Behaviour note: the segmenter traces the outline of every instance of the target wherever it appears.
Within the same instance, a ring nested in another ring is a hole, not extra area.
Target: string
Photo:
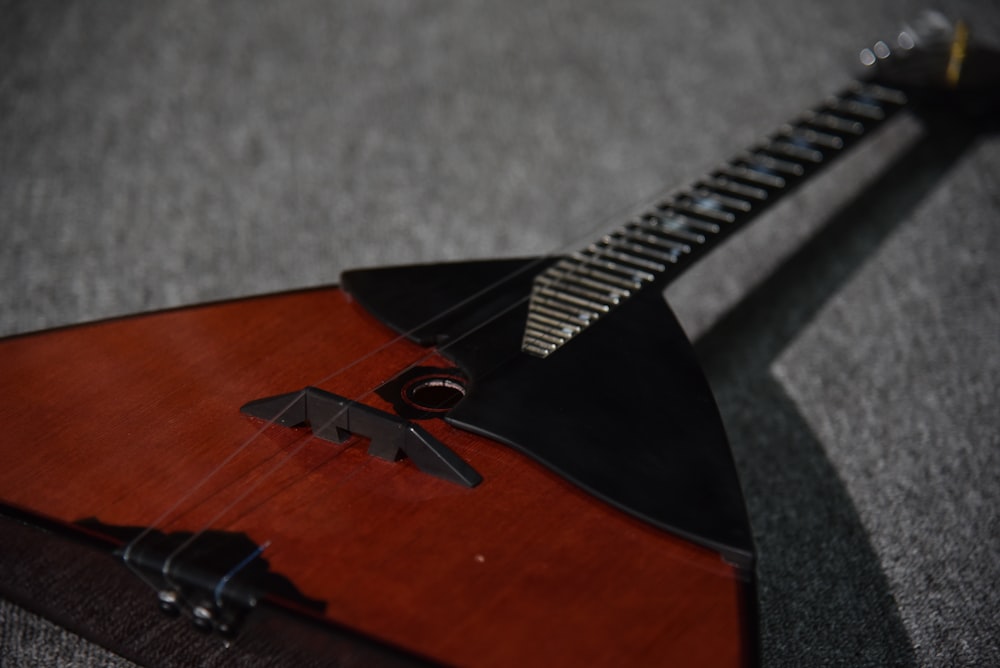
[[[311,383],[313,385],[321,385],[337,377],[346,373],[360,364],[389,349],[402,340],[411,338],[418,331],[478,300],[487,293],[527,272],[532,272],[553,257],[580,245],[594,234],[596,230],[601,229],[612,216],[602,217],[598,223],[550,255],[538,257],[491,284],[365,354],[342,367]],[[125,550],[124,557],[128,562],[134,546],[167,520],[176,509],[189,499],[236,458],[254,443],[258,437],[277,422],[298,401],[299,395],[295,395],[275,417],[269,420],[252,436],[243,442],[217,465],[179,497],[177,501],[162,512],[140,535],[135,538]],[[637,207],[633,205],[620,210],[614,215],[619,216]],[[353,399],[358,401],[371,394],[370,390]],[[649,202],[662,196],[662,189],[660,194],[643,199]]]
[[[291,407],[301,397],[300,392],[276,415],[265,423],[256,433],[241,444],[211,470],[179,497],[176,502],[167,508],[142,532],[127,547],[123,556],[127,564],[131,562],[131,558],[134,547],[158,527],[165,523],[181,506],[221,472],[228,467],[230,463],[253,444],[261,434],[274,425]],[[383,351],[390,348],[419,329],[477,300],[485,293],[527,271],[531,271],[547,259],[543,257],[532,262],[465,299],[423,323],[387,342],[381,346],[337,370],[312,383],[314,385],[321,385],[353,368]],[[291,453],[280,460],[271,471],[276,470],[306,445],[303,443]],[[369,391],[353,399],[359,402],[372,392]],[[169,562],[163,566],[165,571],[169,572]],[[256,466],[266,465],[267,460]]]
[[[485,294],[548,261],[551,256],[545,256],[532,261],[501,279],[425,321],[407,332],[399,335],[311,384],[316,385],[323,384],[396,345],[417,331],[479,299]],[[261,434],[280,420],[302,395],[301,391],[274,417],[233,451],[159,516],[157,520],[132,541],[125,550],[124,557],[128,564],[134,546],[169,517],[194,494],[229,465],[241,453],[251,446]],[[170,565],[175,557],[231,510],[247,499],[267,479],[295,457],[306,445],[314,440],[318,429],[313,424],[313,434],[303,440],[256,479],[246,490],[225,506],[167,558],[162,569],[164,577],[169,579]],[[397,372],[396,376],[416,366],[505,315],[512,309],[520,307],[529,296],[525,295],[499,312],[472,326],[465,332],[443,345],[431,349],[417,361]],[[237,571],[258,556],[267,547],[265,543],[227,574],[218,587],[222,587]],[[354,397],[353,401],[360,403],[381,386],[383,381]],[[347,450],[348,446],[330,455],[321,465],[325,465]],[[255,470],[274,460],[275,454],[254,466],[251,470]],[[499,365],[516,356],[520,351],[513,350],[508,357],[498,361]],[[327,426],[343,414],[344,409],[322,426]],[[245,516],[253,507],[242,512],[237,518]],[[222,491],[223,487],[208,497],[210,499]],[[353,476],[360,467],[356,467],[348,476]]]
[[[220,579],[213,592],[213,597],[218,607],[223,607],[222,593],[225,587],[228,583],[237,573],[248,565],[268,548],[270,544],[269,540],[262,544],[236,565]]]
[[[321,431],[343,415],[344,408],[319,427],[313,424],[313,435],[304,439],[264,472],[245,490],[221,509],[196,532],[172,552],[163,563],[161,573],[166,581],[170,582],[170,573],[173,560],[210,527],[214,525],[231,510],[248,498],[267,479],[295,457],[304,447],[315,439],[315,433]],[[516,270],[449,308],[421,323],[407,332],[399,335],[316,381],[314,385],[323,384],[398,344],[416,332],[468,304],[476,301],[490,291],[549,260],[549,257],[541,257]],[[248,448],[269,428],[279,421],[302,396],[301,390],[273,417],[261,428],[226,457],[211,471],[192,487],[128,545],[123,556],[127,564],[131,564],[131,555],[134,547],[210,480],[229,465],[237,456]],[[443,345],[430,349],[416,361],[396,373],[396,377],[463,340],[468,336],[522,305],[529,297],[524,296],[478,323],[471,325],[468,330]],[[353,398],[353,402],[360,403],[383,385],[384,381],[369,388]],[[345,447],[324,460],[323,465],[345,452]],[[512,350],[509,356],[496,362],[500,365],[518,354],[518,350]],[[254,466],[251,471],[263,466],[278,454],[275,454]],[[261,548],[247,558],[251,561],[262,552]],[[207,498],[210,498],[225,489],[225,485]],[[245,515],[248,509],[235,519]]]
[[[258,477],[248,488],[215,514],[195,533],[183,542],[166,559],[162,569],[165,578],[170,570],[173,559],[230,511],[245,500],[270,477],[290,461],[310,443],[317,439],[315,435],[336,422],[348,408],[344,407],[321,425],[312,425],[312,434],[304,438],[294,447],[283,455],[273,466]],[[403,369],[398,372],[397,376],[412,369],[451,346],[522,305],[527,297],[517,298],[513,303],[439,348],[430,350]],[[382,381],[356,397],[352,400],[360,404],[386,382]],[[347,450],[346,446],[325,461],[324,465]],[[253,438],[257,437],[262,432],[258,431]]]
[[[407,331],[398,335],[374,349],[311,384],[322,385],[409,338],[417,331],[479,299],[488,292],[549,261],[551,257],[547,256],[532,261]],[[165,521],[186,501],[223,470],[238,456],[248,448],[268,429],[274,426],[303,395],[301,390],[272,418],[234,450],[183,495],[130,543],[123,556],[127,564],[131,562],[131,555],[134,547]],[[228,512],[242,502],[272,475],[290,461],[315,439],[315,433],[332,424],[347,409],[341,409],[322,426],[313,425],[313,434],[286,453],[243,492],[219,511],[195,533],[174,550],[164,562],[161,573],[169,583],[172,563],[178,555]],[[452,346],[521,305],[529,298],[525,295],[457,336],[447,343],[431,349],[411,364],[397,372],[395,377],[417,366],[428,359],[446,351]],[[384,384],[384,380],[353,397],[353,402],[360,403]],[[323,461],[322,466],[345,452],[346,448],[336,451]],[[508,357],[496,361],[498,366],[520,353],[513,349]],[[251,470],[259,468],[279,455],[275,454],[254,466]],[[206,499],[210,499],[226,488],[222,487]]]

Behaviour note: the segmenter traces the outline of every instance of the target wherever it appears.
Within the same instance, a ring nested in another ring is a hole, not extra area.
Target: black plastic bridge
[[[242,413],[255,417],[274,421],[278,424],[290,427],[309,425],[317,438],[341,444],[353,434],[370,438],[369,454],[388,461],[396,461],[406,456],[424,473],[467,487],[474,487],[482,481],[481,475],[451,450],[422,428],[402,418],[314,387],[307,387],[303,390],[251,401],[240,408]]]

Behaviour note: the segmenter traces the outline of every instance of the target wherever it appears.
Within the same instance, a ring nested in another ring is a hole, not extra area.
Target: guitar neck
[[[529,312],[521,350],[537,357],[548,356],[641,290],[661,289],[729,235],[759,215],[869,134],[907,104],[907,97],[901,90],[871,83],[857,82],[781,127],[762,142],[754,145],[583,249],[561,259],[536,277],[529,302]]]

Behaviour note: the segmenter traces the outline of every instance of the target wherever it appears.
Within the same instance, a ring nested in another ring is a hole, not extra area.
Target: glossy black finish
[[[547,265],[544,261],[508,260],[353,271],[343,275],[343,285],[368,311],[400,332],[418,332],[417,341],[438,341],[440,352],[456,363],[469,379],[469,394],[445,417],[449,423],[515,447],[581,487],[633,515],[720,552],[739,566],[752,567],[753,545],[739,483],[715,402],[684,332],[658,292],[644,293],[622,305],[614,316],[601,321],[558,354],[542,360],[519,352],[527,305],[525,299],[533,274]],[[482,295],[473,308],[453,308],[455,302],[475,293]],[[443,312],[448,315],[428,324],[431,315]]]
[[[342,288],[360,302],[363,307],[388,326],[422,345],[445,345],[527,296],[535,275],[554,262],[554,258],[531,258],[482,261],[467,261],[437,265],[408,265],[346,271],[341,276]]]

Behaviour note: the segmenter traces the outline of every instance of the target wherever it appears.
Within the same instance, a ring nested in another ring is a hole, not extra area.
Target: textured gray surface
[[[20,666],[105,666],[109,668],[127,667],[135,664],[79,637],[46,620],[4,601],[0,608],[0,638],[2,642],[1,665]]]
[[[738,8],[720,0],[657,3],[639,1],[615,3],[162,3],[0,3],[0,333],[7,334],[176,305],[333,282],[341,270],[355,266],[547,252],[619,222],[614,213],[697,175],[846,81],[858,47],[888,34],[923,6],[904,1],[770,2]],[[1000,148],[994,137],[971,138],[953,128],[925,134],[913,119],[905,119],[699,265],[668,291],[672,304],[698,344],[733,442],[760,551],[762,650],[770,665],[998,664],[1000,429],[995,407],[1000,387],[1000,278],[996,262]],[[96,650],[4,603],[2,663],[107,663]],[[1000,10],[985,3],[940,3],[994,42],[1000,40]]]
[[[1000,570],[1000,437],[997,413],[997,391],[1000,368],[1000,274],[993,259],[1000,246],[997,213],[1000,209],[1000,154],[995,141],[977,143],[956,163],[947,188],[933,188],[906,227],[887,241],[876,257],[867,262],[777,360],[775,371],[834,464],[871,537],[916,648],[930,662],[973,664],[1000,653],[996,583]],[[989,193],[985,200],[970,206],[979,193]]]

